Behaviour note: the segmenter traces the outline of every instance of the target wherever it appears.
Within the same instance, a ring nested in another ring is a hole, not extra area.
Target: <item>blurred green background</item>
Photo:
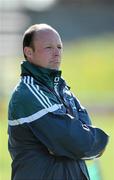
[[[1,136],[0,145],[0,180],[11,180],[11,159],[8,150],[8,140],[7,129],[8,125],[7,120],[7,115],[8,103],[13,89],[19,80],[20,72],[20,64],[23,58],[21,46],[22,40],[22,34],[25,28],[34,23],[45,22],[55,27],[60,33],[64,42],[63,58],[61,67],[63,76],[73,92],[78,98],[82,105],[86,107],[91,117],[93,124],[94,125],[103,129],[109,134],[110,138],[109,143],[102,157],[93,161],[87,161],[88,168],[91,176],[91,180],[114,180],[114,173],[113,169],[114,165],[114,78],[114,25],[112,25],[112,21],[114,18],[114,6],[108,4],[108,6],[103,4],[91,5],[89,4],[81,6],[72,3],[68,1],[61,1],[61,5],[56,6],[49,10],[41,11],[32,10],[25,8],[23,3],[20,7],[24,7],[23,11],[18,8],[18,12],[22,17],[22,12],[24,18],[17,18],[12,25],[7,24],[8,18],[5,13],[12,14],[12,18],[17,17],[15,16],[16,10],[16,5],[11,7],[15,8],[9,11],[3,7],[1,9],[3,20],[4,23],[0,26],[5,28],[0,30],[0,38],[2,43],[0,54],[0,59],[1,63],[0,68],[1,75],[0,76],[0,138]],[[21,27],[17,23],[19,19],[21,23]],[[59,15],[59,19],[55,18]],[[63,13],[63,18],[60,14]],[[15,34],[16,42],[14,36]]]

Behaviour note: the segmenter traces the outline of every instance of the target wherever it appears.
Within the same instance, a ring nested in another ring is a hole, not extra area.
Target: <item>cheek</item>
[[[49,63],[50,57],[49,53],[50,54],[49,52],[40,51],[40,53],[39,51],[36,55],[35,53],[35,58],[38,64],[42,66],[45,66]]]
[[[42,58],[44,55],[42,51],[38,51],[34,53],[34,58],[38,61],[42,60]]]
[[[39,56],[41,57],[45,57],[51,54],[51,52],[46,50],[40,50],[38,53]]]
[[[45,48],[45,50],[41,49],[39,50],[34,52],[34,53],[33,57],[34,61],[38,61],[36,62],[41,65],[45,65],[48,64],[51,57],[51,53],[48,49],[48,52]]]
[[[49,61],[52,55],[52,53],[50,51],[46,51],[41,53],[42,59],[46,60],[44,61]]]

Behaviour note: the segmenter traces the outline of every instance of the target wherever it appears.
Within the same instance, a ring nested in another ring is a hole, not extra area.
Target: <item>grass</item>
[[[90,39],[86,39],[82,41],[77,42],[73,42],[73,43],[66,46],[65,49],[62,66],[63,71],[63,75],[67,81],[69,85],[76,94],[84,100],[87,101],[94,102],[98,101],[98,99],[104,103],[105,102],[109,102],[110,100],[110,103],[114,101],[114,82],[112,79],[114,75],[114,45],[113,40],[114,42],[114,36],[106,36],[101,37],[98,37]]]
[[[7,122],[5,119],[4,121],[0,121],[0,129],[1,133],[0,131],[1,136],[0,147],[0,155],[1,153],[0,158],[0,179],[3,180],[8,180],[12,179],[9,177],[11,177],[10,172],[11,174],[11,159],[8,152],[8,144],[7,140],[8,142],[7,127]]]
[[[93,120],[93,124],[97,126],[98,127],[102,128],[105,132],[107,132],[110,138],[109,137],[109,142],[106,149],[104,153],[97,161],[98,161],[101,172],[102,178],[103,180],[107,180],[109,179],[113,180],[114,178],[114,173],[113,169],[114,165],[114,155],[113,157],[114,149],[114,123],[113,119],[114,121],[114,116],[104,115],[106,116],[96,116],[92,118]],[[94,179],[95,178],[91,179],[94,180]]]

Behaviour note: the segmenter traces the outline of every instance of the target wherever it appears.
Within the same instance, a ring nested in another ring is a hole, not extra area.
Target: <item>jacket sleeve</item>
[[[86,107],[83,107],[78,99],[73,95],[73,100],[74,98],[75,105],[77,109],[78,116],[80,121],[85,124],[89,125],[93,124],[91,122],[91,119],[86,109],[84,108]]]
[[[49,104],[49,101],[44,103],[48,103],[49,107],[45,107],[43,106],[45,105],[38,101],[39,100],[34,97],[30,97],[33,95],[28,95],[28,97],[26,93],[25,94],[21,94],[16,101],[11,101],[9,107],[9,125],[13,130],[16,126],[16,132],[17,130],[18,125],[19,127],[24,126],[29,129],[35,138],[39,140],[44,144],[46,148],[56,156],[65,156],[69,158],[76,159],[90,159],[99,156],[104,150],[106,146],[108,141],[108,137],[106,133],[102,130],[98,128],[94,127],[85,124],[68,114],[64,113],[63,109],[62,108],[63,105],[57,104]],[[25,143],[28,144],[30,143]]]
[[[66,156],[70,158],[77,159],[81,159],[79,158],[86,159],[91,159],[96,157],[100,155],[105,148],[107,144],[108,140],[108,137],[101,129],[93,127],[88,125],[88,126],[84,124],[80,121],[74,118],[67,114],[59,114],[56,112],[50,112],[46,114],[46,115],[39,119],[34,122],[27,124],[33,133],[50,151],[51,153],[52,151],[54,155],[59,156]]]

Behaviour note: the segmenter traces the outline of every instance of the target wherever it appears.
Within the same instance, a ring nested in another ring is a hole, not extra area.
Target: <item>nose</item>
[[[61,51],[57,46],[54,50],[54,54],[55,56],[59,56],[61,53]]]

